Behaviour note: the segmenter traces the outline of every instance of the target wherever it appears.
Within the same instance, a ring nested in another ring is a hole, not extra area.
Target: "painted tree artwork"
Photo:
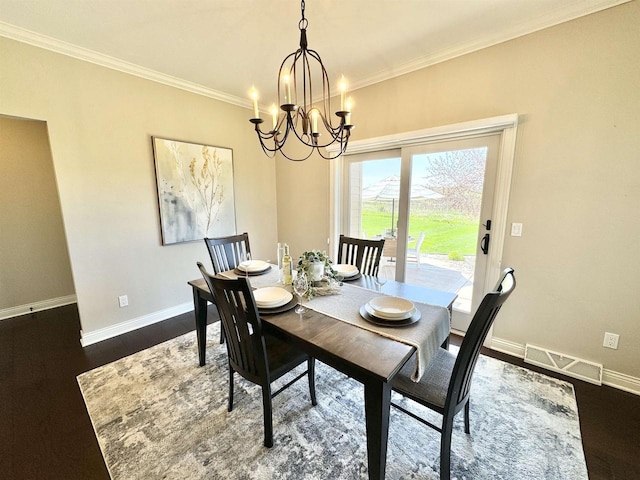
[[[162,239],[163,245],[199,240],[205,237],[216,237],[236,234],[234,193],[233,188],[233,158],[231,149],[153,137],[153,143]]]

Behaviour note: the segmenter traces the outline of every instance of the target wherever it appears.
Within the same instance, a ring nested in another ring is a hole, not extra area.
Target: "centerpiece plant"
[[[309,289],[306,295],[310,300],[314,296],[332,294],[337,293],[342,282],[338,277],[338,272],[333,269],[331,260],[325,251],[312,250],[303,252],[298,261],[297,266],[297,270],[298,274],[304,273],[309,280]]]

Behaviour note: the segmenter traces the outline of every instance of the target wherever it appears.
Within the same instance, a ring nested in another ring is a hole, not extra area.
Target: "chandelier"
[[[301,18],[299,22],[300,38],[300,48],[286,57],[280,67],[278,78],[278,98],[279,110],[274,103],[270,108],[271,122],[271,129],[265,132],[260,125],[264,123],[258,108],[258,93],[253,87],[249,93],[253,101],[254,117],[249,120],[254,124],[262,150],[272,158],[278,151],[287,159],[295,161],[307,160],[315,150],[322,157],[329,160],[337,158],[346,150],[351,130],[355,127],[351,123],[351,113],[352,103],[351,98],[346,98],[346,83],[343,76],[340,82],[340,109],[334,113],[335,119],[331,114],[331,94],[328,76],[319,54],[314,50],[308,49],[306,31],[309,22],[305,17],[305,0],[301,1]],[[296,138],[307,148],[301,157],[293,154],[300,151],[286,152],[284,148],[287,140]],[[322,97],[314,103],[312,80],[321,83]],[[323,149],[335,143],[340,147],[332,157]]]

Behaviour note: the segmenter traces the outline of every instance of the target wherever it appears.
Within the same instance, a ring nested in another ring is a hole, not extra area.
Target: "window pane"
[[[416,155],[412,156],[412,176],[409,219],[409,239],[406,274],[408,283],[427,284],[431,287],[459,293],[455,308],[469,313],[471,306],[476,253],[487,151],[485,147]]]

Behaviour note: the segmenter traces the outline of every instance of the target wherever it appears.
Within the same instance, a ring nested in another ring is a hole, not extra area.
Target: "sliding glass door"
[[[342,230],[352,236],[364,238],[385,238],[385,246],[381,268],[382,274],[402,281],[459,294],[454,306],[452,328],[466,332],[470,319],[485,291],[485,272],[487,255],[491,242],[491,222],[494,190],[500,135],[494,134],[456,140],[434,142],[387,151],[350,155],[345,158],[343,174],[343,203]]]

